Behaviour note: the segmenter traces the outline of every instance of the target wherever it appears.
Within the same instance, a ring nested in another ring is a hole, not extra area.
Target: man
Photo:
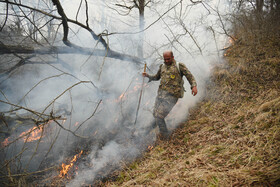
[[[160,84],[158,90],[158,94],[156,99],[154,108],[153,115],[155,119],[155,123],[154,127],[158,126],[160,131],[161,138],[166,139],[168,138],[168,132],[164,118],[165,118],[174,106],[178,100],[178,99],[183,97],[184,90],[183,83],[183,76],[186,77],[191,86],[192,94],[195,96],[197,93],[197,85],[195,79],[191,73],[183,63],[177,63],[174,58],[172,51],[167,51],[163,53],[164,63],[160,65],[158,72],[154,75],[150,75],[143,71],[142,75],[149,78],[149,82],[161,79]]]

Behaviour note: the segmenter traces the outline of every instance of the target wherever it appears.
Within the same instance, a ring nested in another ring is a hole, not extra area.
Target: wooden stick
[[[146,68],[147,66],[145,62],[144,68],[144,72],[146,72]]]
[[[138,114],[141,101],[142,95],[144,84],[144,78],[143,76],[142,86],[141,87],[139,99],[137,108],[136,112],[136,116],[135,120],[134,125],[136,125]],[[146,72],[146,64],[145,62],[144,68],[144,72]]]

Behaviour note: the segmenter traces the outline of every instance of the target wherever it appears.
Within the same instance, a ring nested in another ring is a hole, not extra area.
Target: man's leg
[[[168,130],[166,126],[165,120],[162,118],[156,118],[156,124],[157,124],[159,128],[160,134],[161,135],[163,139],[167,139],[168,137]]]
[[[178,100],[179,99],[175,97],[166,92],[162,91],[163,92],[159,92],[157,97],[156,99],[153,116],[154,115],[155,118],[156,124],[159,127],[160,133],[164,140],[168,138],[168,130],[164,119],[169,113],[172,109]]]

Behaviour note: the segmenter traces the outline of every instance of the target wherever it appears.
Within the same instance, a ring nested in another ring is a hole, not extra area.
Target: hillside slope
[[[118,173],[115,181],[105,182],[104,186],[129,186],[133,185],[154,186],[170,185],[175,186],[280,186],[280,59],[280,47],[279,20],[276,24],[264,25],[247,28],[237,27],[235,33],[235,43],[225,51],[225,63],[217,66],[214,71],[207,90],[207,96],[197,107],[192,109],[188,121],[173,133],[170,142],[158,142],[156,146],[145,154],[144,158],[133,163],[124,170]]]

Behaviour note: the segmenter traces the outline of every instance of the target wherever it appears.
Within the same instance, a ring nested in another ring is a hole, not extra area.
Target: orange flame
[[[36,127],[31,128],[30,130],[23,132],[19,135],[19,137],[23,137],[23,139],[25,142],[29,142],[34,141],[40,139],[42,131],[42,128],[40,129]]]
[[[59,177],[63,178],[64,177],[68,174],[69,170],[74,166],[74,164],[81,155],[83,152],[83,150],[81,150],[81,152],[75,155],[68,165],[67,165],[63,163],[62,164],[61,166],[62,168],[60,172]]]
[[[10,143],[9,138],[10,137],[7,138],[1,143],[2,147],[5,147]]]
[[[40,139],[41,135],[42,131],[43,133],[42,127],[40,130],[38,127],[34,127],[21,133],[18,137],[24,141],[25,142],[30,142]],[[9,145],[9,144],[13,141],[9,139],[12,137],[9,137],[7,138],[2,142],[1,143],[2,146],[5,147]]]
[[[112,100],[113,102],[118,103],[126,99],[129,95],[138,91],[143,87],[148,87],[150,86],[146,83],[142,84],[143,83],[136,83],[136,85],[129,90],[125,91],[126,92],[121,93],[121,95],[116,98]],[[138,78],[136,78],[136,81],[138,81]],[[110,101],[109,99],[108,101]]]

